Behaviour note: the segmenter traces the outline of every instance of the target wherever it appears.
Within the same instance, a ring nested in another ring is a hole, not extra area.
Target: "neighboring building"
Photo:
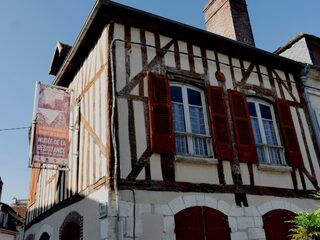
[[[316,65],[320,66],[320,38],[309,34],[304,33],[300,33],[283,46],[279,48],[275,51],[275,53],[293,60],[313,65]]]
[[[0,239],[3,240],[21,240],[23,239],[23,235],[24,219],[20,216],[8,205],[1,202],[0,203]]]
[[[305,68],[302,73],[302,82],[305,96],[310,114],[311,121],[314,132],[314,138],[316,138],[318,145],[318,153],[320,156],[320,38],[315,36],[303,33],[300,33],[287,43],[283,46],[276,50],[275,53],[288,58],[304,63],[308,64]]]
[[[320,174],[319,161],[309,115],[300,80],[304,64],[255,48],[253,39],[231,36],[240,42],[109,1],[99,0],[95,5],[76,42],[65,59],[54,57],[53,62],[58,68],[54,84],[72,89],[74,102],[72,124],[75,130],[70,140],[70,171],[59,171],[33,169],[30,188],[30,197],[25,236],[27,240],[50,239],[54,240],[77,239],[175,239],[179,240],[198,239],[260,239],[277,240],[288,239],[289,220],[294,217],[295,211],[315,209],[317,202],[310,193],[319,189]],[[221,1],[212,1],[206,7],[207,23],[213,14],[223,16],[237,16],[247,11],[244,0],[240,5],[234,5],[235,1],[229,0],[229,4],[217,7],[226,14],[219,14],[213,8]],[[248,17],[243,24],[250,24]],[[252,37],[252,31],[245,34]],[[212,32],[214,27],[207,26]]]
[[[23,240],[24,232],[24,218],[17,213],[13,208],[6,204],[1,202],[1,198],[2,190],[3,183],[0,176],[0,239],[3,240]]]
[[[26,199],[21,199],[13,198],[10,206],[18,215],[24,219],[26,218],[27,208],[28,200]]]

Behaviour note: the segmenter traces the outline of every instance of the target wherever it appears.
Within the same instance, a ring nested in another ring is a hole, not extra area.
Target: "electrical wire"
[[[27,127],[20,127],[10,128],[6,128],[0,129],[0,132],[8,131],[12,131],[25,129],[29,129],[31,127],[29,126]]]

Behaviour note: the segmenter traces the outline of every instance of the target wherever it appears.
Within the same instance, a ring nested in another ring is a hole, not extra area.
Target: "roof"
[[[17,213],[13,208],[6,204],[2,202],[0,202],[0,212],[5,212],[7,213],[14,218],[17,223],[21,224],[24,220],[21,216],[17,214]]]
[[[55,53],[54,54],[49,71],[49,74],[54,75],[56,75],[57,74],[65,59],[72,47],[70,45],[62,43],[58,41],[56,45]]]
[[[264,64],[274,68],[292,71],[294,70],[298,73],[304,65],[300,63],[251,46],[237,41],[232,40],[216,34],[155,15],[147,12],[136,9],[108,0],[97,0],[97,1],[79,35],[74,45],[56,76],[54,84],[63,86],[67,86],[73,78],[76,73],[79,69],[100,35],[105,26],[112,21],[151,31],[156,32],[165,36],[192,43],[192,44],[213,50],[217,50],[221,53],[241,58],[248,61],[252,60],[260,64]]]
[[[301,39],[304,38],[308,41],[314,41],[320,43],[320,38],[316,36],[308,34],[301,32],[295,36],[285,44],[277,49],[277,50],[273,52],[276,54],[280,54],[290,48],[297,42]]]

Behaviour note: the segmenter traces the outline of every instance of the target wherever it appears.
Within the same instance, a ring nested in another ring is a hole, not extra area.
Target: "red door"
[[[230,240],[230,229],[228,223],[227,217],[222,213],[216,210],[205,207],[192,207],[182,211],[175,215],[175,231],[177,240]]]
[[[290,240],[291,238],[289,237],[290,233],[289,231],[293,226],[293,224],[288,222],[288,221],[293,220],[294,216],[296,215],[292,212],[285,210],[274,210],[265,214],[263,217],[264,228],[266,236],[266,240]]]

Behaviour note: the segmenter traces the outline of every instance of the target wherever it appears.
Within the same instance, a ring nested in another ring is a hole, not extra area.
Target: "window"
[[[284,151],[282,146],[281,146],[279,134],[275,118],[273,106],[265,101],[259,100],[248,99],[248,103],[249,113],[255,140],[259,161],[264,164],[282,165],[286,165],[284,158]]]
[[[191,86],[185,85],[171,84],[170,89],[171,93],[172,109],[174,131],[175,137],[176,153],[182,155],[205,156],[211,156],[211,138],[209,134],[206,109],[204,106],[205,101],[203,91],[200,90]]]

